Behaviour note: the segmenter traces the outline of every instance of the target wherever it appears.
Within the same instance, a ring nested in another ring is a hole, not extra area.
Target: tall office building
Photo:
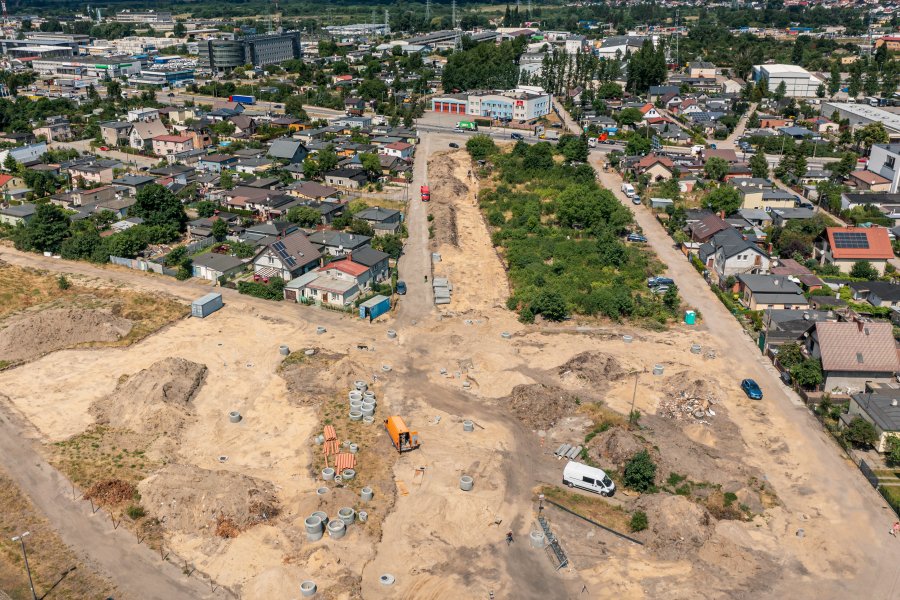
[[[256,67],[279,63],[291,59],[299,58],[302,54],[300,32],[286,32],[284,33],[247,36],[232,40],[219,39],[202,42],[200,48],[201,68],[215,74],[226,73],[239,66],[250,64]]]

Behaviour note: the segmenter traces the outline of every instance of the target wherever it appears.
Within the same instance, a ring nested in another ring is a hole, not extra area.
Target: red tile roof
[[[320,271],[324,272],[330,269],[334,269],[355,277],[357,277],[368,271],[368,267],[357,263],[355,263],[348,259],[344,259],[342,260],[334,261],[318,269]]]
[[[666,156],[658,156],[654,154],[649,154],[641,159],[636,166],[640,169],[646,169],[656,164],[660,164],[670,169],[674,168],[674,162]]]
[[[0,175],[0,187],[4,186],[5,185],[15,177],[12,177],[14,176],[2,174],[4,175]]]
[[[900,362],[897,355],[897,350],[892,331],[892,324],[887,322],[816,322],[816,331],[821,354],[823,371],[837,371],[894,373],[900,370]]]
[[[885,260],[892,259],[894,255],[887,229],[882,227],[830,227],[825,229],[832,255],[835,259],[866,260],[870,259]],[[834,233],[864,233],[868,242],[868,248],[840,248],[835,246]]]
[[[191,136],[167,135],[159,135],[161,136],[152,137],[153,141],[167,142],[180,143],[184,143],[193,139]]]
[[[889,184],[890,180],[874,172],[866,170],[857,170],[848,174],[852,177],[870,185]]]

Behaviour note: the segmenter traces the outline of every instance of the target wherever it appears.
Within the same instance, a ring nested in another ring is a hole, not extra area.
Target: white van
[[[628,183],[623,183],[621,187],[621,191],[629,198],[633,198],[636,193],[634,188],[632,184]]]
[[[615,485],[603,470],[579,463],[573,461],[569,461],[564,468],[563,477],[563,484],[570,487],[575,487],[598,493],[602,496],[612,496],[615,492]]]

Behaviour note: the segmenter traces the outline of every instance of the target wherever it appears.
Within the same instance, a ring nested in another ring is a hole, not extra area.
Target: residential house
[[[402,218],[402,213],[397,210],[380,208],[376,206],[365,209],[353,215],[355,219],[360,219],[370,224],[375,231],[375,235],[391,234],[395,233],[400,229]]]
[[[875,172],[866,170],[856,170],[849,173],[849,178],[852,185],[860,190],[875,192],[889,192],[891,187],[891,180],[884,177]]]
[[[129,144],[131,130],[133,127],[133,123],[118,121],[111,121],[100,124],[100,131],[102,139],[106,145],[112,147],[123,146]]]
[[[285,161],[291,164],[295,164],[302,163],[309,153],[305,145],[301,141],[290,138],[279,138],[272,142],[268,152],[269,157]]]
[[[263,173],[271,169],[274,164],[272,160],[261,158],[240,158],[235,168],[238,173],[253,174]]]
[[[193,107],[168,106],[159,109],[160,116],[166,119],[170,123],[174,125],[183,125],[189,120],[197,118],[197,110]]]
[[[72,131],[68,119],[60,116],[47,117],[45,125],[38,127],[33,130],[34,135],[39,139],[43,139],[49,142],[60,141],[66,141],[72,138]]]
[[[231,231],[238,221],[237,215],[221,211],[217,211],[212,217],[200,218],[188,222],[187,231],[190,236],[195,239],[204,239],[212,236],[212,228],[214,223],[219,220],[225,221]]]
[[[814,244],[814,256],[823,264],[835,264],[843,273],[849,273],[857,262],[866,261],[870,263],[880,275],[884,274],[887,263],[894,255],[887,228],[881,227],[828,227],[823,235]]]
[[[857,301],[865,301],[875,307],[896,307],[900,306],[900,285],[885,281],[853,281],[848,283],[853,299]]]
[[[126,120],[131,123],[140,122],[146,122],[159,120],[160,116],[159,110],[155,108],[148,108],[140,108],[129,110],[127,113]]]
[[[0,223],[13,226],[26,224],[34,217],[36,210],[36,205],[29,203],[25,203],[18,205],[0,206]]]
[[[246,263],[240,259],[230,255],[211,252],[207,252],[194,257],[192,261],[192,276],[212,281],[216,281],[223,277],[230,277],[242,271],[245,267]]]
[[[809,138],[820,137],[805,127],[795,126],[786,126],[784,127],[779,127],[778,130],[779,134],[786,136],[798,141]]]
[[[896,343],[893,336],[892,324],[888,322],[866,322],[858,320],[849,322],[819,323],[808,339],[807,349],[812,357],[821,358],[825,391],[844,390],[850,392],[863,390],[868,382],[887,383],[892,382],[900,367]]]
[[[900,391],[896,383],[867,383],[864,390],[851,394],[848,409],[845,419],[848,424],[855,418],[860,417],[874,426],[877,438],[874,448],[877,452],[886,453],[891,450],[890,438],[900,437]]]
[[[99,213],[105,211],[111,212],[119,219],[123,219],[127,218],[129,209],[135,204],[136,200],[135,198],[124,198],[114,197],[111,199],[97,202],[93,211]]]
[[[152,151],[152,141],[154,137],[163,136],[168,134],[168,132],[163,124],[157,120],[139,121],[133,123],[133,126],[129,134],[129,145],[133,148],[144,151]]]
[[[826,134],[837,133],[839,129],[839,125],[828,118],[823,116],[813,118],[810,122],[811,126],[820,134]]]
[[[163,135],[152,138],[153,153],[158,156],[169,158],[175,155],[194,149],[192,136],[183,135]]]
[[[867,163],[867,170],[878,174],[891,182],[888,191],[892,193],[900,192],[900,158],[900,144],[876,144],[871,147],[869,159]]]
[[[415,147],[411,144],[399,141],[398,142],[390,143],[379,148],[379,153],[401,159],[409,159],[412,157]]]
[[[251,136],[255,133],[257,128],[256,121],[251,117],[244,115],[237,115],[226,119],[235,126],[235,135],[243,137],[247,137]]]
[[[360,169],[346,168],[339,168],[326,172],[324,175],[325,182],[329,185],[352,189],[358,189],[367,183],[368,179],[366,173]]]
[[[319,250],[307,237],[302,231],[296,231],[282,238],[276,238],[268,242],[264,250],[259,253],[253,261],[255,274],[265,277],[281,277],[284,281],[289,281],[303,274],[316,268],[319,264],[321,254]]]
[[[765,309],[763,315],[763,319],[765,346],[762,350],[778,349],[782,344],[795,343],[804,345],[816,323],[822,321],[837,321],[835,313],[829,310],[821,310],[805,309],[799,310],[777,309]]]
[[[116,199],[116,189],[112,186],[103,186],[87,190],[77,189],[67,192],[52,195],[49,200],[55,204],[68,208],[75,207],[95,205]]]
[[[207,128],[199,125],[194,125],[189,127],[184,128],[179,132],[183,135],[186,135],[192,138],[194,148],[199,149],[208,148],[213,146],[212,136]]]
[[[813,218],[816,213],[815,208],[807,204],[793,208],[776,208],[771,210],[772,222],[775,226],[783,227],[789,222],[793,220],[807,220]]]
[[[780,258],[770,267],[770,272],[774,275],[791,278],[791,280],[797,282],[802,286],[804,290],[810,291],[823,288],[825,284],[822,280],[805,266],[792,259],[784,259]]]
[[[704,163],[708,161],[711,158],[715,157],[720,158],[731,164],[736,164],[741,162],[734,149],[721,149],[705,148],[703,151],[703,155]]]
[[[204,172],[213,173],[221,173],[223,170],[236,168],[240,158],[236,156],[224,154],[212,154],[201,158],[197,164],[197,169]]]
[[[0,174],[0,192],[5,192],[12,189],[20,188],[24,186],[24,181],[21,177],[5,174]]]
[[[245,228],[241,234],[241,241],[247,243],[257,244],[261,242],[264,244],[270,242],[265,238],[274,237],[285,237],[299,230],[298,226],[292,223],[285,221],[268,221],[266,222],[253,224]]]
[[[719,232],[731,228],[720,216],[710,213],[707,214],[703,215],[693,222],[688,221],[688,230],[690,234],[690,239],[695,242],[704,243],[708,241]]]
[[[801,287],[792,281],[788,277],[768,274],[739,274],[737,277],[742,303],[751,310],[760,310],[764,309],[777,310],[808,309],[808,303]]]
[[[289,186],[286,191],[288,194],[304,199],[321,201],[329,199],[336,199],[339,194],[336,188],[320,184],[321,183],[310,181],[300,181]]]
[[[791,193],[779,188],[768,188],[749,186],[738,186],[737,189],[741,198],[741,208],[746,209],[772,210],[778,208],[794,208],[797,203],[797,198]]]
[[[309,240],[314,244],[322,248],[325,253],[332,256],[341,256],[356,251],[364,246],[369,245],[371,238],[363,235],[327,230],[321,230],[315,232],[309,236]]]
[[[4,150],[0,150],[0,166],[6,163],[7,157],[11,156],[19,165],[29,167],[41,162],[41,157],[47,152],[48,147],[46,142],[41,141],[36,143],[28,145],[11,148]]]
[[[347,254],[330,261],[325,264],[317,270],[326,277],[330,277],[336,279],[343,279],[355,282],[360,291],[370,290],[375,282],[373,273],[368,267],[353,260],[352,253]]]
[[[337,307],[348,307],[361,294],[358,284],[352,279],[339,278],[318,273],[318,277],[311,280],[300,292],[305,300]]]
[[[673,162],[670,158],[653,154],[649,154],[638,161],[635,166],[635,172],[642,175],[645,174],[650,177],[651,182],[657,182],[671,179],[677,171]]]
[[[698,256],[710,272],[715,274],[720,285],[724,285],[728,278],[742,274],[763,274],[768,273],[771,261],[770,256],[732,227],[727,226],[710,238],[708,242],[701,245],[698,251]]]
[[[716,68],[713,63],[706,61],[693,61],[688,64],[688,76],[692,78],[716,78]]]
[[[366,266],[371,271],[374,282],[380,282],[390,278],[390,265],[389,267],[390,256],[386,253],[372,248],[368,245],[365,245],[352,252],[352,256],[353,262]]]
[[[107,184],[112,182],[114,178],[114,169],[122,165],[118,161],[106,160],[88,160],[88,161],[70,165],[66,169],[73,182],[78,182],[82,180],[89,184]]]

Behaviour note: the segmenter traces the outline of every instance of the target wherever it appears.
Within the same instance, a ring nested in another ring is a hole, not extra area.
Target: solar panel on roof
[[[296,262],[294,258],[290,256],[285,247],[283,242],[279,241],[272,244],[272,248],[276,251],[284,262],[289,266],[295,266]]]
[[[865,233],[859,232],[835,232],[833,235],[835,247],[841,249],[869,249],[869,243],[868,238]]]

